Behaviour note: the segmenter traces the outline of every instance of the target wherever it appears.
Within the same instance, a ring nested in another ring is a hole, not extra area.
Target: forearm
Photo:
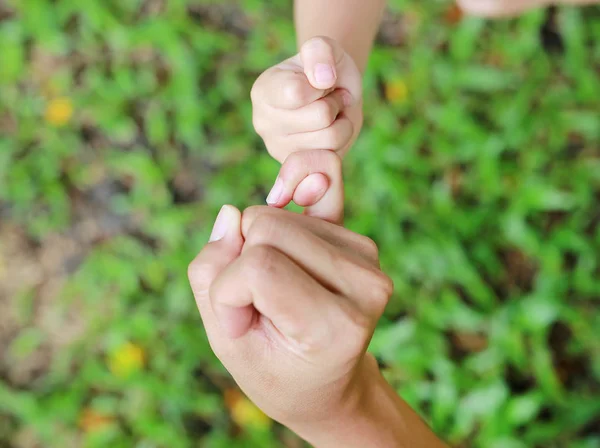
[[[316,36],[327,36],[339,42],[347,53],[353,58],[360,70],[364,72],[374,39],[378,28],[385,3],[385,0],[295,0],[295,23],[299,48],[307,40]]]
[[[366,360],[364,371],[361,376],[367,386],[363,388],[360,398],[346,410],[341,410],[328,421],[324,421],[303,427],[291,428],[316,448],[336,448],[342,446],[346,448],[361,448],[367,446],[381,448],[444,448],[448,446],[441,442],[423,421],[397,394],[381,375],[374,359],[370,357]]]

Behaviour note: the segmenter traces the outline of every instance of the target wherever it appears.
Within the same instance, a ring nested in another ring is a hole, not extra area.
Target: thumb
[[[300,56],[305,73],[311,85],[315,88],[323,90],[334,88],[337,78],[336,62],[344,52],[334,40],[324,37],[314,37],[303,44],[300,50]]]
[[[238,209],[230,205],[223,205],[214,223],[209,242],[191,263],[188,268],[188,276],[202,320],[209,338],[220,330],[219,326],[244,324],[245,320],[252,317],[251,310],[249,317],[245,315],[249,312],[244,308],[226,310],[229,314],[222,316],[221,310],[216,310],[219,314],[218,320],[214,308],[211,304],[209,293],[211,285],[225,268],[240,255],[243,245],[243,239],[241,231],[241,214]]]
[[[316,89],[325,90],[336,88],[342,88],[347,90],[350,94],[352,98],[352,104],[359,104],[362,98],[362,77],[358,68],[350,56],[344,50],[338,42],[328,37],[320,36],[307,40],[301,47],[299,55],[304,72],[310,84]]]

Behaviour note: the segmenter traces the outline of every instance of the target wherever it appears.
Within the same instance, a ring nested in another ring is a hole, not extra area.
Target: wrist
[[[370,354],[366,354],[362,361],[357,367],[354,377],[343,395],[343,399],[336,404],[332,412],[327,413],[327,417],[316,421],[297,423],[288,427],[316,448],[335,448],[342,446],[349,448],[369,446],[384,447],[400,447],[394,434],[397,430],[396,426],[403,427],[402,416],[396,411],[395,406],[385,387],[386,383],[379,371],[376,361]]]
[[[342,446],[349,448],[368,446],[386,448],[419,447],[436,448],[445,446],[431,431],[415,412],[401,399],[381,374],[374,358],[368,353],[357,370],[353,387],[348,390],[347,398],[329,418],[307,424],[290,425],[290,428],[316,448],[335,448]]]
[[[347,52],[352,57],[362,73],[364,73],[372,44],[380,22],[385,5],[385,0],[329,0],[325,2],[318,0],[296,0],[295,5],[295,19],[297,35],[299,46],[311,37],[325,35],[339,42]]]

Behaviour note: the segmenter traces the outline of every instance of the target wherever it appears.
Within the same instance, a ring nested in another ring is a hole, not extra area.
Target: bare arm
[[[378,28],[385,3],[385,0],[295,0],[295,21],[298,45],[299,47],[310,38],[317,36],[327,36],[339,42],[347,53],[352,57],[360,70],[364,72],[374,39]]]
[[[359,378],[358,383],[365,383],[359,388],[363,391],[352,407],[346,411],[341,409],[332,415],[330,421],[322,421],[320,426],[310,425],[291,428],[316,448],[336,448],[342,446],[348,448],[359,447],[396,448],[448,448],[445,444],[438,438],[420,418],[397,394],[379,372],[374,358],[368,357]]]
[[[353,404],[347,409],[340,409],[318,424],[313,423],[288,426],[317,448],[352,447],[436,448],[446,447],[410,407],[403,401],[381,375],[373,358],[369,358],[357,376],[358,390],[363,391],[349,401]],[[352,58],[362,73],[364,73],[386,0],[295,0],[295,23],[299,48],[308,40],[316,36],[325,36],[337,41]]]

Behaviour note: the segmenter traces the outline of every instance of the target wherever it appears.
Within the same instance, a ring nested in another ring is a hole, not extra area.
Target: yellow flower
[[[68,123],[72,116],[73,112],[73,107],[70,99],[65,97],[57,98],[50,101],[47,106],[45,112],[45,118],[48,123],[55,126],[62,126]]]
[[[85,408],[79,418],[79,427],[86,432],[91,432],[95,431],[100,430],[111,424],[115,420],[111,416],[102,414],[90,408]]]
[[[251,428],[263,430],[266,430],[270,428],[272,424],[272,420],[266,415],[237,389],[229,389],[225,391],[225,403],[229,410],[232,420],[238,425],[243,428]]]
[[[145,355],[142,348],[129,342],[122,345],[112,352],[108,360],[108,366],[113,375],[123,378],[127,377],[143,368]]]
[[[385,96],[388,101],[393,104],[398,104],[402,103],[407,100],[408,94],[408,88],[405,82],[401,79],[396,79],[389,82],[385,84]]]

